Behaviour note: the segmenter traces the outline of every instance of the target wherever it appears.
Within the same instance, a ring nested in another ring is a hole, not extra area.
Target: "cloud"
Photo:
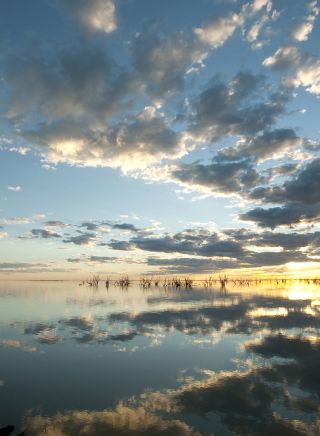
[[[262,134],[252,137],[245,137],[238,141],[236,147],[225,148],[220,151],[217,157],[220,161],[224,160],[239,160],[245,158],[253,158],[258,162],[268,159],[277,158],[284,156],[286,152],[295,150],[297,146],[302,144],[303,140],[297,136],[295,130],[288,128],[279,128],[272,130],[265,130]]]
[[[252,199],[259,200],[265,203],[285,203],[280,207],[273,207],[269,209],[264,209],[259,207],[240,215],[240,219],[247,221],[255,221],[261,226],[274,227],[285,224],[288,225],[303,222],[311,222],[317,219],[320,214],[320,199],[318,187],[320,183],[319,171],[320,167],[320,159],[317,158],[312,161],[307,163],[297,174],[296,176],[289,180],[284,182],[282,186],[266,187],[257,188],[251,191],[250,196]]]
[[[292,32],[292,38],[297,41],[301,42],[303,41],[307,41],[311,32],[312,32],[317,17],[320,11],[317,5],[317,0],[313,1],[312,1],[308,4],[309,16],[308,14],[304,21],[300,23],[295,26]]]
[[[225,17],[219,17],[208,22],[204,26],[200,28],[196,28],[194,31],[199,40],[215,49],[219,47],[225,43],[234,33],[238,28],[244,24],[244,17],[242,14],[232,13]]]
[[[282,47],[277,50],[273,55],[267,58],[263,62],[263,66],[272,68],[280,71],[288,69],[296,66],[300,64],[301,60],[301,54],[298,48],[293,46],[286,47]]]
[[[22,186],[16,185],[14,186],[9,186],[6,188],[10,191],[16,192],[20,192],[22,188],[20,187]]]
[[[178,91],[183,89],[186,75],[192,66],[196,69],[200,68],[206,53],[202,45],[191,39],[181,32],[177,32],[168,37],[164,35],[163,28],[160,32],[159,25],[149,25],[144,27],[143,31],[134,35],[130,45],[133,59],[133,64],[136,74],[137,85],[145,92],[153,98],[162,100]]]
[[[253,209],[245,213],[239,215],[240,220],[245,221],[255,222],[261,227],[268,227],[273,229],[279,226],[289,226],[297,224],[315,222],[319,219],[320,213],[320,208],[319,204],[312,205],[289,203],[288,205],[273,207],[267,209],[259,207]]]
[[[221,240],[216,233],[203,230],[197,230],[187,229],[183,231],[175,234],[166,234],[160,237],[135,237],[130,240],[130,243],[134,244],[136,247],[142,250],[155,252],[174,253],[195,254],[205,256],[227,256],[232,257],[234,254],[242,251],[242,246],[235,241],[225,240]]]
[[[65,227],[68,225],[63,222],[58,220],[49,220],[51,221],[46,221],[44,224],[45,226],[50,227]]]
[[[89,245],[96,242],[97,241],[97,237],[94,233],[86,232],[78,232],[80,233],[74,236],[66,236],[63,240],[64,243],[72,243],[76,245]]]
[[[190,121],[190,131],[193,135],[208,139],[210,141],[215,141],[224,136],[247,135],[255,134],[268,128],[274,124],[276,120],[285,110],[285,104],[290,98],[289,93],[280,89],[264,99],[261,93],[261,87],[265,82],[265,78],[260,75],[256,75],[248,71],[241,71],[233,79],[226,84],[218,78],[214,78],[206,89],[198,96],[190,102],[192,115]],[[259,98],[257,98],[257,92],[259,92]]]
[[[191,257],[189,258],[185,257],[181,258],[177,257],[173,258],[167,258],[147,257],[147,264],[150,266],[155,266],[159,267],[164,272],[168,274],[188,274],[211,273],[214,271],[229,268],[237,268],[237,261],[230,259],[220,259],[216,258],[214,259]]]
[[[114,0],[59,0],[59,4],[63,7],[78,24],[88,31],[96,32],[111,33],[117,29],[116,10]]]
[[[1,262],[0,265],[0,270],[10,270],[8,271],[17,270],[26,270],[41,267],[45,267],[48,265],[39,263],[16,262]]]
[[[247,160],[243,160],[236,162],[229,162],[217,161],[213,159],[211,164],[204,164],[197,162],[189,164],[181,164],[174,169],[171,174],[174,180],[176,180],[193,188],[198,187],[204,187],[215,193],[222,195],[226,195],[232,193],[238,195],[243,191],[253,187],[261,183],[263,179],[258,172],[254,169],[251,161]]]
[[[254,0],[251,4],[247,3],[243,5],[240,12],[238,13],[233,12],[223,17],[218,17],[207,21],[202,27],[194,29],[194,32],[201,42],[210,46],[211,48],[216,49],[221,46],[231,37],[232,37],[237,30],[243,27],[247,20],[253,17],[263,9],[267,11],[251,28],[247,35],[248,42],[254,42],[257,38],[259,33],[263,26],[270,18],[269,16],[272,12],[272,2],[268,0]]]
[[[309,92],[313,94],[320,94],[320,60],[314,56],[301,53],[297,47],[282,47],[277,50],[274,55],[267,58],[263,61],[263,66],[272,68],[275,70],[281,71],[292,68],[295,68],[294,75],[283,80],[284,84],[296,87],[302,86]]]
[[[61,235],[55,232],[49,231],[51,230],[39,229],[32,229],[31,232],[32,236],[45,239],[54,238],[61,238]]]
[[[107,244],[112,250],[129,251],[134,250],[135,247],[134,244],[130,243],[131,242],[123,241],[112,240]]]
[[[176,159],[187,153],[188,145],[182,134],[172,129],[164,114],[158,111],[153,107],[146,107],[132,121],[128,120],[120,122],[112,127],[102,127],[98,129],[85,129],[82,124],[63,121],[49,125],[38,126],[36,130],[30,130],[24,135],[33,141],[43,152],[45,159],[52,163],[66,162],[72,165],[99,166],[121,167],[125,169],[143,168],[162,159]]]
[[[113,229],[125,230],[126,231],[137,232],[140,230],[133,225],[134,224],[126,223],[117,223],[112,225]]]
[[[0,220],[0,225],[22,225],[29,224],[30,222],[30,218],[26,217],[13,217],[11,218],[4,218]]]
[[[237,142],[235,146],[222,148],[212,159],[210,163],[203,163],[198,161],[186,164],[181,164],[171,167],[170,176],[171,180],[182,184],[182,185],[192,189],[204,189],[219,195],[235,195],[245,197],[250,194],[250,190],[260,185],[264,185],[270,181],[268,176],[272,175],[277,176],[289,174],[295,172],[296,166],[289,164],[280,168],[270,168],[264,173],[260,171],[256,168],[256,164],[269,159],[275,159],[284,156],[286,152],[295,150],[298,146],[302,144],[302,139],[298,137],[293,129],[277,129],[273,130],[268,130],[259,135],[251,137],[243,137]]]
[[[107,256],[88,256],[90,257],[74,258],[68,258],[67,261],[73,263],[89,262],[106,263],[111,263],[121,260],[115,257]]]
[[[12,92],[7,103],[8,111],[7,115],[11,118],[20,117],[25,121],[40,114],[47,120],[66,118],[70,121],[81,118],[91,119],[95,116],[101,120],[105,116],[115,113],[121,108],[123,99],[127,96],[129,83],[126,79],[126,72],[118,66],[105,49],[97,45],[82,42],[62,47],[58,45],[45,49],[33,42],[17,52],[6,52],[4,72],[6,79],[11,86]],[[28,56],[24,56],[27,51]]]

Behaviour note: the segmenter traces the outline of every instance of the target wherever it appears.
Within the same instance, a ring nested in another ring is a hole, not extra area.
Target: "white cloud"
[[[272,15],[272,2],[269,0],[256,0],[250,4],[246,2],[241,9],[240,13],[231,13],[225,17],[220,17],[213,20],[204,25],[203,27],[194,29],[194,33],[198,36],[199,40],[204,43],[209,45],[213,48],[217,48],[224,44],[234,33],[237,29],[242,27],[245,24],[246,20],[252,17],[258,13],[264,8],[266,9],[267,13],[253,26],[249,32],[250,35],[248,39],[249,40],[255,41],[261,29],[265,23]]]
[[[138,168],[145,168],[149,165],[164,159],[175,159],[183,156],[193,147],[187,136],[172,130],[168,121],[162,112],[158,111],[155,107],[147,106],[137,115],[133,121],[126,120],[112,127],[83,130],[83,126],[77,124],[61,123],[40,127],[40,129],[33,132],[29,132],[28,139],[40,147],[47,162],[55,164],[63,162],[73,165],[119,167],[126,171]]]
[[[297,47],[291,46],[286,47],[282,47],[277,50],[273,55],[265,59],[262,64],[266,67],[270,67],[278,70],[282,70],[286,69],[291,68],[298,65],[301,61],[301,55]]]
[[[291,76],[285,77],[283,81],[284,85],[297,87],[302,86],[310,93],[320,95],[320,59],[310,55],[302,54],[296,47],[290,46],[292,47],[282,47],[277,50],[274,55],[267,58],[263,61],[263,66],[272,68],[276,70],[284,70],[292,68],[296,68],[295,73]]]
[[[244,17],[240,14],[231,14],[226,17],[220,17],[217,19],[206,25],[201,28],[196,28],[194,31],[195,33],[202,42],[208,44],[213,48],[217,48],[225,43],[227,39],[229,39],[238,27],[239,28],[244,22]]]
[[[320,10],[317,6],[317,0],[316,1],[312,1],[308,6],[310,13],[303,22],[295,26],[292,33],[292,38],[297,41],[301,42],[303,41],[307,41],[311,32],[313,31],[315,21],[320,11]]]
[[[17,185],[15,186],[9,186],[6,188],[10,191],[17,192],[21,191],[21,186]]]
[[[313,94],[320,94],[320,59],[311,61],[300,67],[297,71],[293,84],[296,86],[301,86],[305,87],[307,91]]]
[[[30,148],[28,147],[10,147],[9,150],[11,152],[15,152],[22,155],[26,155],[30,150]]]
[[[28,224],[31,222],[29,218],[25,217],[13,217],[15,218],[1,219],[0,221],[0,225],[23,225]]]
[[[90,31],[97,31],[106,33],[110,33],[117,29],[116,12],[115,4],[113,0],[61,0],[62,3],[73,18],[83,27]]]

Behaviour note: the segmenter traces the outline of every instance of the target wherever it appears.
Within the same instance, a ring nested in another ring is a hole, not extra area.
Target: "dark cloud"
[[[96,241],[96,236],[94,233],[86,232],[80,232],[78,235],[65,237],[63,240],[64,243],[72,243],[78,245],[87,245]]]
[[[200,273],[211,273],[219,269],[230,268],[237,267],[237,262],[234,260],[220,259],[196,258],[166,258],[148,257],[147,264],[151,266],[159,266],[161,270],[167,273],[181,274]]]
[[[61,48],[57,46],[53,49],[43,49],[34,41],[32,46],[27,47],[23,53],[9,53],[6,59],[5,68],[6,77],[12,88],[11,99],[9,103],[10,111],[10,116],[33,116],[40,114],[48,119],[65,117],[70,121],[78,117],[83,117],[87,119],[93,116],[100,118],[120,109],[122,100],[128,93],[128,82],[123,71],[119,68],[108,54],[105,48],[83,43]],[[29,56],[24,56],[26,51]]]
[[[257,171],[250,160],[242,160],[234,162],[218,161],[214,158],[211,164],[204,164],[197,162],[189,164],[180,164],[172,173],[172,177],[177,180],[192,187],[204,187],[221,194],[239,194],[244,191],[262,183],[264,179]]]
[[[119,259],[115,257],[109,256],[97,256],[93,255],[93,256],[78,258],[68,258],[67,261],[73,263],[91,262],[104,263],[110,263],[118,261]]]
[[[281,154],[286,151],[294,150],[297,146],[297,145],[302,143],[302,139],[298,137],[293,129],[286,129],[282,128],[282,129],[269,130],[265,131],[260,135],[253,137],[245,138],[240,141],[237,146],[223,149],[217,154],[217,160],[221,161],[226,160],[237,160],[247,158],[253,158],[258,161],[273,157],[274,155]]]
[[[61,221],[57,220],[49,220],[51,221],[47,221],[43,224],[46,226],[51,227],[66,227],[67,225],[67,224]]]
[[[111,240],[111,242],[104,244],[111,248],[115,250],[125,251],[129,251],[134,250],[135,246],[131,243],[126,241],[123,241]]]
[[[282,90],[272,93],[265,101],[255,102],[256,93],[261,89],[265,79],[259,75],[255,75],[250,72],[240,72],[227,84],[218,79],[213,80],[212,84],[197,97],[191,104],[192,115],[190,129],[193,133],[202,136],[206,136],[210,141],[215,141],[223,136],[230,135],[251,135],[260,132],[273,125],[278,116],[284,113],[285,109],[285,105],[289,98],[288,93]]]
[[[294,250],[305,247],[309,245],[318,245],[320,236],[320,232],[315,232],[299,233],[295,232],[285,233],[266,231],[258,233],[245,229],[232,229],[230,230],[225,230],[224,233],[229,236],[239,241],[246,242],[253,245],[264,247],[264,246],[271,247],[281,247],[286,250]]]
[[[242,252],[242,246],[237,241],[223,240],[219,238],[218,234],[204,230],[197,230],[187,229],[173,235],[169,234],[159,237],[135,237],[130,240],[130,243],[134,244],[136,247],[142,250],[155,252],[174,253],[195,254],[205,256],[227,256],[231,257],[237,253]]]
[[[261,187],[255,189],[251,191],[250,196],[253,199],[258,200],[264,203],[279,203],[284,205],[266,209],[259,207],[240,215],[240,219],[247,221],[251,221],[256,222],[259,226],[275,228],[279,225],[286,225],[297,224],[301,222],[310,222],[318,218],[320,214],[320,170],[320,159],[317,158],[307,164],[300,170],[296,176],[285,182],[281,186]]]
[[[133,232],[137,232],[140,230],[133,225],[134,224],[126,223],[117,223],[112,225],[113,229],[125,230]]]
[[[200,63],[205,54],[202,44],[193,39],[187,39],[183,33],[177,33],[170,36],[165,35],[164,31],[159,29],[160,26],[153,23],[146,25],[143,31],[135,35],[131,43],[131,50],[133,58],[133,63],[137,76],[137,81],[144,90],[153,97],[160,98],[164,98],[167,94],[171,94],[183,88],[185,79],[185,75],[189,68],[194,64]]]
[[[41,238],[45,239],[54,238],[61,238],[61,235],[55,232],[49,231],[51,230],[39,229],[32,229],[31,232],[32,236]]]
[[[162,271],[171,272],[207,272],[229,268],[275,266],[281,265],[291,262],[302,262],[310,260],[309,255],[314,253],[319,239],[318,232],[288,234],[284,233],[262,232],[251,232],[245,229],[231,230],[227,229],[219,234],[215,232],[202,229],[186,229],[175,234],[166,233],[160,236],[139,234],[128,241],[113,241],[107,244],[111,249],[128,250],[138,249],[148,252],[192,255],[197,257],[160,258],[152,256],[147,259],[148,265],[160,267]],[[264,251],[251,248],[254,246],[268,249]],[[298,250],[308,246],[307,250]],[[278,247],[284,249],[279,252]]]
[[[301,223],[306,223],[316,221],[320,215],[320,204],[308,205],[291,203],[281,207],[273,207],[268,209],[260,208],[262,207],[255,208],[243,214],[239,214],[239,218],[244,221],[256,222],[260,227],[268,227],[273,229],[280,225],[289,226]]]
[[[84,228],[89,231],[98,231],[100,228],[100,224],[99,224],[92,222],[85,222],[81,223],[80,227]]]
[[[252,191],[250,196],[254,199],[261,199],[267,203],[285,203],[289,202],[310,205],[320,202],[320,159],[317,158],[305,165],[294,178],[284,182],[282,186],[278,186],[265,188],[258,188]]]

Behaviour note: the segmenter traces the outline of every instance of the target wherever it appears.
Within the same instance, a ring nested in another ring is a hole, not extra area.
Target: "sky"
[[[320,153],[319,131],[320,65],[320,2],[307,0],[2,0],[0,4],[0,279],[50,279],[83,278],[95,273],[107,276],[153,274],[244,275],[316,275],[320,265]]]

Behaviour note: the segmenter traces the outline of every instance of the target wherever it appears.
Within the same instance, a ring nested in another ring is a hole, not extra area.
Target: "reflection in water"
[[[276,288],[256,287],[240,288],[236,286],[225,291],[205,288],[172,290],[158,288],[132,287],[123,293],[119,288],[88,289],[68,283],[26,284],[1,284],[1,322],[0,349],[1,355],[0,394],[6,401],[0,413],[0,428],[12,423],[27,435],[161,435],[320,435],[320,381],[320,289],[313,285],[297,284]]]

